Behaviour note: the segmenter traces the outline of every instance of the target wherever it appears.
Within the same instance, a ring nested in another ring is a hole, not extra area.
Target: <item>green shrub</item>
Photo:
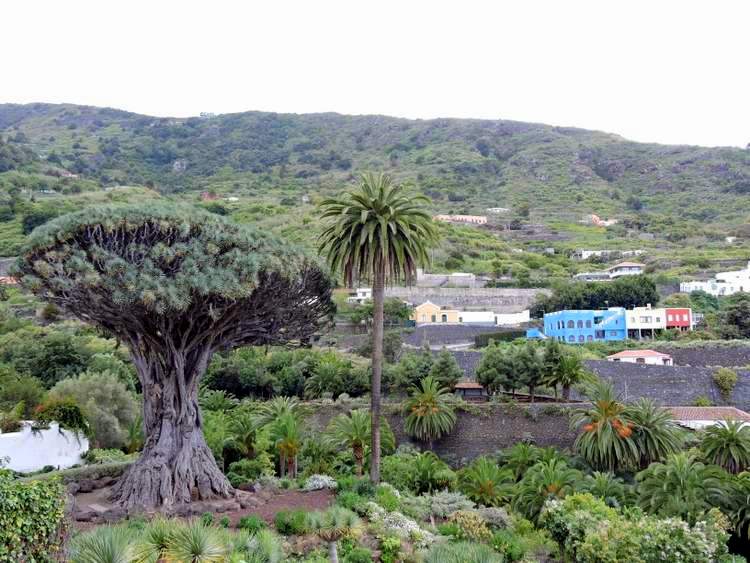
[[[477,512],[463,510],[452,513],[449,518],[449,522],[456,524],[460,528],[461,532],[459,539],[465,539],[475,541],[486,541],[492,536],[491,532],[482,518]]]
[[[80,432],[88,436],[92,433],[88,420],[79,406],[73,398],[51,398],[35,409],[35,416],[36,420],[40,426],[46,426],[53,422],[57,422],[60,427],[75,432]]]
[[[358,479],[354,485],[353,489],[357,494],[361,496],[370,498],[374,496],[376,488],[374,484],[368,479]]]
[[[251,534],[255,534],[259,531],[266,528],[266,523],[263,519],[258,516],[254,515],[250,515],[241,518],[238,523],[237,528],[245,530]]]
[[[503,563],[504,559],[501,555],[494,553],[490,547],[486,545],[464,542],[444,544],[437,545],[430,550],[425,560],[426,563]]]
[[[737,373],[730,369],[721,367],[713,375],[713,381],[717,386],[724,401],[728,402],[730,399],[733,391],[738,379]]]
[[[525,338],[525,332],[517,330],[510,330],[506,331],[480,334],[474,337],[474,348],[482,348],[487,346],[491,340],[497,342],[511,342],[520,338]]]
[[[300,535],[305,533],[307,529],[307,515],[305,511],[301,510],[293,510],[289,511],[281,511],[276,514],[274,521],[275,528],[281,535]]]
[[[365,505],[368,499],[352,491],[346,491],[337,495],[336,500],[338,505],[356,512],[361,515],[364,515]]]
[[[272,461],[266,452],[262,452],[254,459],[244,459],[230,464],[228,470],[227,476],[232,486],[237,487],[246,483],[252,483],[262,476],[270,476],[274,474],[274,466]]]
[[[213,525],[214,517],[213,513],[209,512],[204,512],[201,516],[200,520],[203,525],[205,526],[209,526]]]
[[[224,516],[220,519],[219,524],[219,526],[223,528],[229,528],[231,521],[229,517],[228,516]]]
[[[381,485],[382,486],[377,487],[375,497],[375,502],[389,512],[397,511],[400,509],[401,503],[400,498],[394,490],[390,487]]]
[[[463,532],[461,528],[457,523],[453,522],[446,522],[437,525],[438,534],[456,539],[461,539]]]
[[[45,391],[40,381],[34,377],[9,375],[4,377],[0,377],[0,411],[10,409],[14,407],[20,402],[24,402],[24,411],[22,414],[23,418],[30,418],[35,407],[42,401]]]
[[[0,562],[14,563],[21,561],[45,561],[53,559],[59,549],[61,533],[64,520],[64,488],[58,479],[28,481],[12,480],[10,475],[0,473]]]
[[[88,464],[98,464],[122,462],[128,460],[128,455],[117,449],[99,449],[95,448],[90,450],[82,457]]]
[[[372,563],[373,559],[371,550],[363,547],[355,547],[344,556],[343,563]]]
[[[396,563],[401,560],[401,540],[395,536],[386,536],[380,540],[380,545],[379,545],[381,553],[380,558],[381,563]]]
[[[507,530],[499,530],[491,538],[490,543],[494,550],[503,555],[505,561],[512,562],[520,561],[525,558],[526,553],[523,545],[519,538],[511,532]]]

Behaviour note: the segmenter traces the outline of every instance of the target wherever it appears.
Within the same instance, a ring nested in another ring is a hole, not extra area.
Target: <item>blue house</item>
[[[616,307],[603,310],[567,310],[544,314],[544,334],[549,338],[553,338],[569,344],[602,341],[621,341],[627,338],[625,308]]]

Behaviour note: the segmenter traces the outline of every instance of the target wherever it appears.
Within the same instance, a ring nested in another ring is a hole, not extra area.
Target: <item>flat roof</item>
[[[618,353],[607,356],[607,358],[621,358],[644,357],[658,357],[671,358],[671,356],[667,354],[662,353],[648,349],[643,350],[625,350]]]

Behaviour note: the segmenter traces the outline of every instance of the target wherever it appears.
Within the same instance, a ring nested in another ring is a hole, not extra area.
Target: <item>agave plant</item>
[[[456,422],[456,415],[450,400],[450,392],[445,388],[441,387],[433,377],[429,376],[421,380],[419,386],[412,387],[412,396],[406,403],[406,409],[407,415],[405,423],[405,429],[408,434],[428,443],[431,450],[434,439],[438,439],[452,430]]]
[[[338,563],[337,542],[341,539],[357,532],[361,524],[357,515],[351,511],[342,507],[334,506],[326,511],[310,514],[308,518],[308,523],[309,529],[317,534],[322,540],[328,542],[329,548],[329,558],[332,563]]]
[[[480,504],[488,506],[498,506],[509,501],[513,493],[515,480],[513,472],[506,468],[500,469],[497,464],[485,457],[481,457],[476,460],[462,472],[460,482],[460,490],[472,500]]]
[[[563,498],[569,494],[576,491],[583,478],[582,472],[569,468],[565,461],[556,458],[549,461],[541,461],[528,470],[517,486],[516,495],[513,500],[513,508],[530,520],[535,521],[537,520],[542,508],[547,500]]]
[[[738,474],[743,471],[750,469],[750,425],[740,421],[727,420],[722,424],[714,425],[706,429],[700,444],[700,448],[707,461],[723,468],[733,474]]]
[[[624,416],[633,427],[634,431],[632,437],[638,452],[638,466],[642,469],[648,467],[652,462],[662,461],[672,454],[680,451],[683,443],[683,432],[673,419],[669,411],[660,407],[651,399],[642,398],[625,409]]]
[[[133,535],[130,530],[119,526],[103,526],[84,534],[79,535],[72,540],[69,552],[69,560],[73,563],[134,563],[136,559],[136,552],[133,545]]]
[[[459,543],[439,544],[432,548],[425,559],[426,563],[504,563],[505,559],[501,554],[494,552],[492,548],[487,545],[478,543],[458,542]]]
[[[157,561],[164,558],[171,544],[173,536],[179,524],[176,521],[167,519],[162,517],[157,517],[150,522],[143,530],[135,547],[136,558],[138,562]]]
[[[229,556],[230,548],[221,536],[217,529],[205,526],[199,521],[195,521],[189,524],[176,527],[171,536],[165,555],[166,560],[184,563],[222,563]]]
[[[576,410],[571,418],[571,425],[580,431],[575,442],[575,447],[583,458],[595,469],[611,471],[636,465],[640,459],[640,453],[633,435],[635,425],[627,418],[626,407],[617,398],[611,383],[601,381],[590,386],[586,394],[593,406]]]
[[[278,563],[283,560],[284,554],[281,542],[278,536],[269,530],[264,530],[259,531],[252,535],[246,531],[242,530],[232,535],[230,542],[233,552],[229,563]]]

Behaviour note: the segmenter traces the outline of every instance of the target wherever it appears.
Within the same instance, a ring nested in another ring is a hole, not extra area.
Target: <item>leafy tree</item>
[[[49,397],[60,399],[71,398],[81,407],[90,424],[95,448],[119,448],[125,445],[128,427],[134,422],[138,415],[138,405],[135,397],[119,379],[116,375],[109,372],[86,372],[76,377],[60,381],[50,390]]]
[[[515,481],[513,472],[509,469],[499,467],[496,463],[485,457],[480,457],[460,473],[460,490],[472,500],[480,504],[488,506],[497,506],[508,503],[513,495]]]
[[[750,338],[750,293],[737,293],[727,298],[719,314],[719,332],[723,338],[732,339],[745,339]]]
[[[355,460],[358,476],[362,476],[365,458],[371,442],[371,418],[366,410],[359,409],[352,411],[348,414],[341,414],[332,419],[326,431],[331,443],[344,446],[351,449]],[[392,450],[395,446],[395,438],[385,418],[381,417],[381,445],[384,450]]]
[[[700,445],[701,452],[706,460],[710,463],[720,466],[730,473],[737,474],[743,471],[750,470],[750,426],[741,421],[733,420],[727,420],[722,423],[710,426],[704,432]]]
[[[455,385],[463,376],[463,372],[459,366],[453,354],[444,347],[437,357],[430,370],[429,375],[435,379],[441,386],[452,389]]]
[[[521,387],[522,385],[513,357],[514,356],[512,347],[505,350],[492,340],[489,344],[483,351],[482,356],[476,369],[476,380],[485,387],[489,393],[497,393],[500,389],[512,391],[513,396],[515,397],[515,391]]]
[[[320,250],[326,257],[333,271],[342,271],[345,282],[350,286],[358,279],[371,279],[373,290],[373,342],[371,408],[372,426],[372,449],[371,480],[376,483],[380,480],[380,448],[379,422],[381,414],[381,386],[383,351],[384,289],[386,283],[403,279],[410,281],[415,277],[417,266],[428,262],[427,248],[438,236],[429,214],[417,205],[428,200],[425,196],[410,197],[405,195],[403,187],[392,185],[390,177],[383,175],[366,174],[362,177],[359,191],[347,193],[342,199],[326,199],[322,204],[322,219],[331,221],[320,237]]]
[[[648,512],[663,517],[679,517],[693,523],[726,495],[726,484],[721,475],[721,470],[715,467],[706,466],[695,459],[689,452],[673,453],[664,463],[654,463],[645,470],[637,474],[639,496],[638,505]]]
[[[571,425],[580,430],[575,442],[576,449],[589,464],[596,469],[611,471],[632,466],[641,456],[633,436],[633,425],[626,416],[626,408],[616,397],[611,382],[599,382],[588,388],[587,397],[593,405],[575,411],[571,418]]]
[[[39,380],[33,377],[27,376],[19,376],[12,372],[5,374],[0,369],[0,411],[10,410],[20,403],[23,403],[23,412],[21,413],[23,418],[28,418],[32,415],[33,410],[43,399],[45,391]]]
[[[591,377],[584,368],[579,356],[572,351],[563,355],[554,372],[554,382],[562,387],[562,395],[564,400],[569,400],[571,387],[585,381]]]
[[[682,431],[673,419],[669,411],[658,406],[652,399],[641,398],[632,405],[628,406],[625,412],[625,417],[633,426],[633,433],[632,437],[638,451],[638,468],[644,469],[654,462],[662,461],[672,454],[676,453],[681,449],[683,442]]]
[[[582,475],[580,471],[570,468],[562,459],[551,459],[553,460],[539,462],[528,470],[517,486],[517,492],[512,505],[515,510],[530,520],[536,521],[546,501],[553,499],[560,499],[577,490],[577,486],[582,482]]]
[[[451,432],[456,422],[456,415],[449,399],[451,393],[444,388],[432,377],[428,376],[421,381],[419,386],[413,387],[411,398],[406,401],[406,414],[405,429],[408,434],[428,443],[431,450],[433,441]]]
[[[399,388],[408,390],[415,385],[418,385],[421,380],[429,376],[436,359],[426,344],[418,353],[405,353],[395,368],[394,373],[394,385]]]
[[[94,207],[56,219],[33,233],[19,261],[17,274],[28,289],[63,310],[112,334],[128,346],[143,391],[146,440],[142,454],[118,482],[112,494],[121,506],[146,506],[190,502],[194,493],[201,499],[230,496],[232,488],[214,461],[202,434],[198,398],[199,383],[214,352],[244,345],[308,341],[333,312],[330,281],[316,266],[289,246],[256,231],[236,225],[223,218],[194,208],[162,204]]]
[[[524,346],[517,348],[511,348],[514,350],[516,371],[519,374],[521,382],[528,387],[531,403],[533,403],[535,398],[535,388],[542,383],[545,375],[545,368],[543,352],[532,341],[528,341]]]
[[[402,300],[398,298],[385,298],[383,306],[384,323],[390,325],[401,325],[410,318],[412,312],[412,308]],[[353,323],[358,324],[364,323],[369,329],[372,325],[374,312],[374,304],[372,300],[367,300],[353,311],[351,319]]]
[[[36,228],[46,223],[58,215],[56,211],[49,209],[36,208],[24,215],[22,222],[22,227],[24,234],[29,234]]]

